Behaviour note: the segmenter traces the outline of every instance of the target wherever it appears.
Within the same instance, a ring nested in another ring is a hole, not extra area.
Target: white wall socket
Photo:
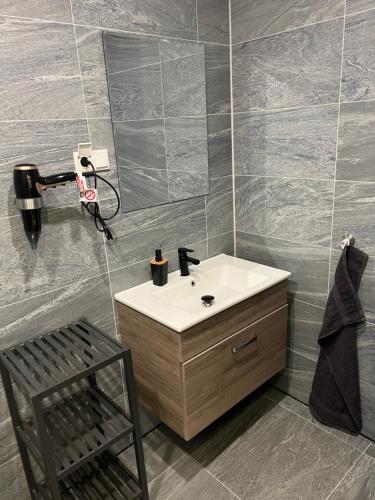
[[[91,167],[83,167],[80,162],[81,157],[87,157],[91,162],[94,166],[97,172],[110,171],[110,166],[108,150],[104,149],[98,150],[93,150],[90,143],[83,144],[78,144],[78,151],[73,153],[76,173],[81,173],[93,171]]]

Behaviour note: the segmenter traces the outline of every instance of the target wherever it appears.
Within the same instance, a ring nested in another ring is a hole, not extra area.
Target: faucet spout
[[[181,276],[189,276],[190,274],[188,263],[192,263],[194,265],[199,265],[201,260],[188,256],[188,253],[190,253],[194,251],[194,250],[183,247],[182,247],[178,249],[179,261],[180,266]]]

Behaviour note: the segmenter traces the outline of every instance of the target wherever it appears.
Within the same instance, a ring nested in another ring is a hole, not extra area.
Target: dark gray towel
[[[354,247],[345,247],[337,267],[334,285],[328,299],[323,325],[319,336],[320,352],[315,375],[310,396],[310,408],[312,415],[325,424],[355,434],[359,433],[362,427],[356,327],[365,319],[358,296],[358,292],[363,272],[366,266],[368,258],[367,254]]]

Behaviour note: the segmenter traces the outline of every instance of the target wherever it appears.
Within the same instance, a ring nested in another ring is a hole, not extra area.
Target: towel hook
[[[342,249],[343,249],[347,246],[354,246],[355,242],[355,237],[350,233],[346,233],[343,237],[343,239],[340,244]]]

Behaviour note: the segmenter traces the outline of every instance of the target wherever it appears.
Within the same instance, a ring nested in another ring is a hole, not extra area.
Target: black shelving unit
[[[84,319],[0,352],[0,369],[10,414],[32,500],[61,500],[148,499],[147,483],[131,355],[129,348],[120,344]],[[123,363],[123,375],[128,394],[129,414],[107,396],[98,385],[96,374],[100,370],[118,361]],[[117,458],[113,446],[128,435],[132,435],[138,471],[138,478]],[[23,419],[18,409],[14,385],[22,391],[31,409],[31,416]],[[43,472],[44,478],[38,481],[32,462],[31,456]]]

